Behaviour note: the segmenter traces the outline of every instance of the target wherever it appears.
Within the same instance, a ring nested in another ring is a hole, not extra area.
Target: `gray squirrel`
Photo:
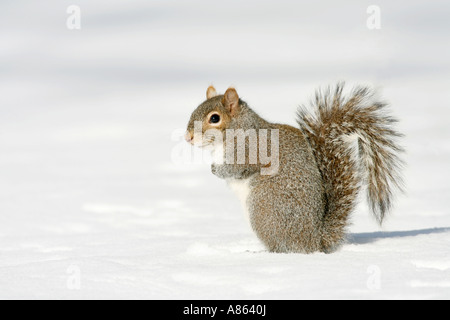
[[[207,99],[192,114],[188,124],[185,139],[191,144],[210,149],[213,155],[212,172],[218,177],[226,180],[230,187],[236,191],[243,204],[252,228],[258,237],[270,252],[290,253],[334,252],[344,242],[350,214],[355,208],[358,194],[362,187],[366,188],[369,207],[380,224],[392,207],[393,191],[402,189],[401,169],[403,164],[400,155],[403,150],[396,142],[402,135],[393,129],[396,119],[386,114],[386,103],[375,99],[372,90],[367,87],[356,87],[345,97],[343,93],[344,83],[339,83],[335,87],[317,91],[312,104],[314,111],[309,113],[305,107],[299,107],[297,116],[298,128],[287,125],[271,123],[263,119],[240,98],[234,88],[230,88],[221,96],[212,85],[207,90]]]

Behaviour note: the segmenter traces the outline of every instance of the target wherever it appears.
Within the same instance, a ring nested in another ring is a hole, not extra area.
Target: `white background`
[[[0,13],[0,298],[30,298],[255,299],[352,298],[361,299],[450,298],[450,211],[448,207],[450,164],[450,60],[450,6],[448,1],[249,1],[116,1],[27,1],[1,1]],[[406,195],[398,195],[396,207],[381,229],[370,215],[363,199],[353,216],[348,242],[336,254],[269,254],[259,242],[245,221],[240,205],[224,182],[212,176],[207,165],[174,162],[174,151],[185,146],[176,134],[183,131],[194,108],[204,100],[207,86],[213,83],[220,93],[232,84],[249,104],[267,120],[295,124],[296,107],[309,101],[317,87],[332,84],[340,80],[374,86],[391,105],[392,113],[401,120],[399,128],[404,134]],[[381,8],[381,30],[369,30],[366,25],[368,6],[374,4]],[[81,30],[69,30],[66,25],[68,5],[81,7]]]

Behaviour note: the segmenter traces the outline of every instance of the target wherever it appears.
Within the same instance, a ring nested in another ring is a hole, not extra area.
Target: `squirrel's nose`
[[[186,141],[189,143],[192,143],[190,142],[194,139],[193,138],[192,134],[188,131],[186,131],[185,136],[184,135]]]

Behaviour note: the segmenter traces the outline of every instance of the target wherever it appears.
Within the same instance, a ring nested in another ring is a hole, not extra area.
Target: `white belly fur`
[[[247,202],[248,197],[250,193],[250,189],[249,185],[250,181],[250,178],[246,179],[228,179],[227,181],[228,185],[234,192],[240,200],[243,207],[245,216],[248,222],[250,223],[250,219],[248,207]]]

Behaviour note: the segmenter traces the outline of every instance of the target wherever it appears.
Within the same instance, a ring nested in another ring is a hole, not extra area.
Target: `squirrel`
[[[373,91],[368,87],[358,86],[352,89],[346,97],[343,93],[345,83],[339,83],[335,86],[317,90],[312,102],[313,112],[308,111],[305,106],[300,106],[297,113],[298,128],[292,126],[268,122],[261,117],[242,100],[234,88],[230,88],[221,96],[212,85],[207,90],[207,100],[198,106],[190,117],[185,138],[191,144],[210,149],[214,157],[211,167],[212,173],[228,182],[229,186],[237,192],[243,204],[252,228],[269,252],[292,253],[334,252],[345,242],[350,215],[356,206],[358,195],[362,187],[366,188],[369,208],[380,225],[387,213],[391,210],[394,191],[403,189],[401,173],[403,162],[400,156],[404,150],[396,141],[403,136],[394,129],[396,119],[386,113],[387,103],[377,100]],[[270,157],[261,150],[265,146],[271,145]],[[239,135],[235,132],[244,133],[239,147]],[[240,162],[235,160],[241,156]]]

